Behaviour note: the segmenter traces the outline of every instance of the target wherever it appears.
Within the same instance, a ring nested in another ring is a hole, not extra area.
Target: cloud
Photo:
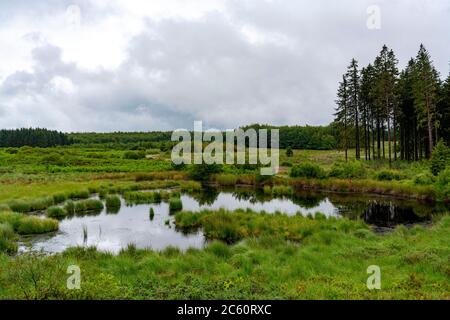
[[[337,82],[353,56],[364,65],[371,61],[385,42],[395,50],[402,64],[415,54],[420,43],[424,42],[442,73],[447,75],[450,46],[444,40],[448,34],[449,4],[445,1],[432,1],[421,7],[418,1],[378,1],[382,15],[381,30],[368,30],[366,9],[373,2],[344,0],[339,2],[321,0],[313,2],[280,0],[266,1],[247,0],[213,1],[195,1],[195,6],[187,6],[186,2],[174,0],[149,2],[80,0],[56,5],[51,1],[42,1],[34,11],[21,6],[9,7],[10,17],[0,25],[0,47],[10,43],[12,50],[0,52],[0,59],[7,62],[0,67],[0,127],[40,126],[69,131],[164,130],[191,128],[194,120],[204,120],[206,127],[229,128],[255,122],[279,124],[328,124],[332,119]],[[24,22],[31,12],[40,16],[32,22]]]

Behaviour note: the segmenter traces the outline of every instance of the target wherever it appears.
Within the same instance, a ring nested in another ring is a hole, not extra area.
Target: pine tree
[[[345,75],[343,75],[342,80],[339,84],[336,103],[337,105],[335,116],[335,122],[339,125],[340,129],[340,136],[339,134],[341,148],[342,146],[345,151],[345,156],[346,162],[348,159],[348,153],[349,139],[348,130],[349,126],[348,121],[349,120],[348,109],[349,101],[347,80]]]
[[[438,101],[439,85],[439,75],[437,71],[434,67],[429,54],[425,48],[421,43],[420,48],[415,60],[414,77],[413,91],[415,107],[417,113],[419,117],[419,127],[423,127],[426,128],[427,134],[427,147],[425,150],[426,157],[429,158],[434,145],[433,136],[433,132],[435,128],[436,112],[436,106]]]

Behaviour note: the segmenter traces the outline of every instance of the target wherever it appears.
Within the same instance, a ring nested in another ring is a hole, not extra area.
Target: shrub
[[[170,212],[173,212],[182,210],[182,203],[181,199],[172,197],[172,198],[169,199],[169,208]]]
[[[144,151],[127,151],[126,153],[125,151],[123,158],[126,159],[137,160],[142,159],[146,157],[146,155]]]
[[[400,174],[394,171],[388,170],[383,170],[379,172],[376,177],[378,181],[388,181],[397,180],[401,180],[401,178]]]
[[[436,176],[447,167],[450,162],[450,148],[447,147],[443,140],[440,140],[433,150],[431,160],[431,170],[432,174]]]
[[[430,185],[434,183],[436,179],[435,178],[431,173],[425,172],[427,173],[422,173],[416,176],[415,175],[414,182],[415,184],[420,185]]]
[[[64,208],[56,206],[54,206],[48,208],[46,213],[47,217],[54,218],[59,218],[67,216],[67,212]]]
[[[197,164],[191,165],[189,169],[189,173],[188,173],[190,178],[196,181],[205,181],[209,180],[210,176],[213,174],[222,172],[222,166],[217,164],[211,164],[209,165],[205,163],[201,163],[203,164]]]
[[[291,146],[287,147],[286,152],[286,156],[288,157],[292,157],[293,155],[293,151],[291,147],[289,147]]]
[[[354,161],[344,162],[340,161],[334,163],[329,173],[330,178],[331,177],[345,179],[362,178],[366,176],[366,169],[361,161]]]
[[[439,190],[446,199],[450,199],[450,168],[447,168],[439,173],[436,184]]]
[[[308,162],[293,166],[290,172],[290,176],[293,177],[319,178],[320,179],[325,177],[325,173],[324,171],[319,165]]]

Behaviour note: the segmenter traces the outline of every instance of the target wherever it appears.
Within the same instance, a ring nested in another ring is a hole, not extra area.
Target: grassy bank
[[[450,299],[450,269],[448,264],[450,257],[450,217],[445,217],[430,229],[419,227],[408,229],[401,227],[391,234],[380,236],[374,234],[358,222],[320,218],[287,217],[282,215],[266,216],[251,212],[230,212],[239,219],[239,224],[228,225],[223,220],[223,212],[205,212],[200,215],[200,226],[218,234],[215,238],[221,238],[220,230],[244,227],[238,232],[243,239],[231,246],[220,242],[212,242],[203,250],[191,249],[184,253],[171,247],[161,252],[138,250],[131,246],[116,256],[91,249],[72,248],[61,254],[43,257],[26,255],[12,259],[0,254],[0,298],[70,299],[75,298],[186,299],[362,299]],[[66,290],[67,267],[74,264],[80,266],[82,278],[80,290]],[[367,268],[371,265],[378,265],[381,269],[381,290],[368,290],[366,286]],[[309,230],[305,236],[291,241],[285,230]],[[183,220],[187,227],[194,225],[192,214],[188,213]],[[271,229],[263,229],[267,222],[272,222]]]

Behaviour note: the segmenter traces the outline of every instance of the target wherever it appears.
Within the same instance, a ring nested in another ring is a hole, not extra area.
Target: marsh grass
[[[169,211],[172,213],[182,210],[183,207],[181,199],[176,197],[171,197],[169,200]]]
[[[0,223],[0,253],[3,252],[10,254],[15,253],[17,250],[17,245],[15,241],[16,239],[16,235],[12,226],[8,223]]]
[[[431,228],[401,228],[397,231],[381,236],[375,235],[366,228],[359,228],[356,222],[337,219],[316,220],[305,218],[315,225],[304,241],[286,241],[283,235],[263,235],[256,237],[249,236],[232,246],[213,241],[203,249],[189,249],[184,252],[176,248],[170,247],[160,252],[131,248],[116,256],[89,247],[68,249],[62,254],[36,258],[29,255],[23,255],[13,260],[0,255],[0,270],[2,282],[1,299],[128,299],[132,298],[151,299],[381,299],[447,299],[450,291],[448,258],[450,254],[447,238],[450,233],[450,217],[446,216],[439,221]],[[66,290],[65,285],[67,277],[65,270],[67,266],[74,263],[82,266],[83,284],[81,290]],[[374,264],[382,266],[382,290],[366,290],[367,267]],[[152,281],[151,289],[142,290],[142,281]],[[246,225],[256,224],[255,230],[260,228],[256,220],[249,219]],[[278,228],[284,225],[274,222]],[[279,216],[270,216],[278,221]],[[306,225],[300,223],[301,229]]]
[[[238,182],[238,176],[234,174],[218,174],[214,176],[214,182],[221,186],[233,186],[237,184]]]
[[[103,210],[104,206],[102,201],[95,199],[85,199],[87,200],[82,200],[74,202],[74,209],[75,213],[80,213],[88,211],[99,211]]]
[[[110,195],[112,196],[107,196],[105,201],[107,212],[112,213],[116,213],[120,210],[121,204],[121,202],[120,198],[116,195]]]
[[[150,208],[149,215],[150,221],[153,221],[154,219],[155,213],[153,208]]]
[[[271,236],[280,237],[292,241],[301,241],[313,234],[319,231],[328,230],[331,232],[341,232],[348,233],[355,230],[367,228],[365,224],[359,221],[351,221],[343,218],[341,219],[331,218],[327,219],[325,215],[317,213],[313,219],[299,215],[289,216],[280,213],[276,214],[268,214],[264,212],[257,212],[247,209],[248,210],[239,209],[234,211],[230,211],[223,209],[215,211],[205,210],[196,213],[192,212],[180,212],[176,214],[175,221],[177,228],[187,231],[195,230],[201,228],[208,239],[222,240],[228,243],[233,243],[242,239],[250,237]]]
[[[25,235],[30,234],[40,234],[54,231],[58,230],[58,221],[53,219],[46,218],[42,218],[35,216],[29,216],[22,213],[10,212],[0,212],[0,223],[6,223],[10,225],[13,229],[17,233]]]
[[[46,212],[46,216],[52,218],[61,218],[67,216],[68,213],[67,212],[64,207],[53,206],[51,207],[49,207]]]
[[[293,194],[293,190],[292,187],[283,185],[275,185],[277,186],[273,186],[271,192],[272,190],[272,195],[276,197],[286,196],[290,196]]]

